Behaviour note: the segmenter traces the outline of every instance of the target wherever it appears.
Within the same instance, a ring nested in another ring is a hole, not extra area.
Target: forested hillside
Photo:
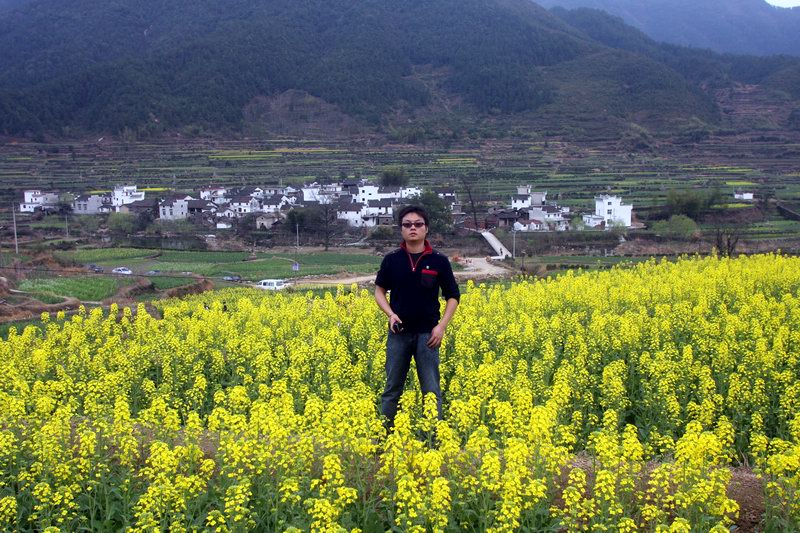
[[[599,9],[620,17],[656,40],[681,45],[708,49],[723,53],[764,55],[785,54],[800,56],[800,8],[789,9],[772,6],[764,0],[543,0],[537,0],[538,4],[548,7],[560,6],[569,9],[585,7]]]
[[[32,4],[17,0],[21,5],[0,15],[0,134],[74,136],[89,132],[116,134],[125,131],[144,137],[191,127],[222,134],[242,131],[248,122],[274,122],[276,101],[290,108],[310,102],[333,113],[334,122],[348,120],[364,130],[385,131],[425,116],[428,121],[453,120],[470,123],[505,117],[544,118],[567,129],[572,123],[600,120],[612,125],[630,122],[667,125],[693,120],[713,125],[719,121],[718,109],[704,86],[748,77],[792,88],[798,61],[786,58],[763,62],[659,45],[617,20],[592,14],[554,14],[526,0],[400,0],[396,2],[329,0],[232,0],[154,1],[40,0]]]

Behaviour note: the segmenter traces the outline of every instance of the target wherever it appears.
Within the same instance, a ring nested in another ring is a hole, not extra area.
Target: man
[[[403,241],[400,248],[386,255],[383,260],[376,278],[375,298],[379,308],[389,317],[389,331],[387,341],[385,365],[387,380],[382,397],[382,412],[387,418],[389,427],[393,426],[399,400],[402,394],[412,356],[416,363],[418,377],[423,395],[432,392],[436,395],[439,418],[443,417],[439,367],[439,348],[447,327],[459,303],[460,293],[449,261],[446,256],[432,249],[426,238],[429,231],[429,216],[423,208],[411,205],[400,210],[398,220]],[[440,317],[439,293],[440,289],[446,301],[444,315]],[[390,292],[391,304],[386,298]]]

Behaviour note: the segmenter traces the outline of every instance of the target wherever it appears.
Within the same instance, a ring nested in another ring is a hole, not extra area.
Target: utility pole
[[[66,234],[66,238],[69,239],[69,232],[68,219],[68,215],[65,215],[65,224]]]
[[[516,255],[516,229],[512,229],[512,259],[515,259]]]
[[[17,231],[15,212],[15,206],[16,205],[12,204],[12,211],[13,229],[14,233],[15,251],[16,255],[19,255],[19,251]]]
[[[299,223],[296,223],[296,248],[295,261],[296,263],[298,258],[299,252]]]

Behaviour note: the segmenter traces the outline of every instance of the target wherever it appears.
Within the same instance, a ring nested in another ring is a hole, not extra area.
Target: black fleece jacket
[[[393,312],[397,314],[402,322],[404,333],[428,333],[438,324],[440,317],[439,289],[445,299],[460,299],[460,292],[449,261],[446,256],[432,249],[426,240],[424,250],[415,262],[403,242],[401,247],[385,256],[378,271],[375,284],[389,291],[389,301]]]

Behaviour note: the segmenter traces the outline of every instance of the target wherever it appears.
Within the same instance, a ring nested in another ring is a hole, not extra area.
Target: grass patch
[[[54,254],[60,259],[71,260],[80,264],[122,261],[137,258],[145,258],[159,253],[160,250],[131,248],[103,248],[101,249],[89,249],[61,252]]]
[[[189,277],[177,276],[155,276],[147,278],[153,283],[155,290],[167,290],[178,287],[187,285],[192,283],[193,279]],[[149,298],[153,298],[151,294]]]
[[[34,294],[36,298],[45,303],[57,303],[63,301],[64,297],[73,297],[83,301],[99,301],[114,295],[119,288],[130,283],[128,279],[97,276],[90,277],[52,278],[25,280],[19,284],[19,289]],[[56,301],[48,301],[41,298],[54,299]]]

